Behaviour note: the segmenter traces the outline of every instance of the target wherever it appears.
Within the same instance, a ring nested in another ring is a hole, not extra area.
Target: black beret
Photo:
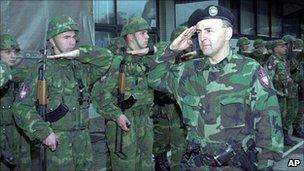
[[[192,13],[188,20],[188,26],[190,27],[195,25],[200,21],[206,19],[222,19],[227,21],[233,25],[234,21],[234,15],[226,8],[221,6],[211,5],[203,9],[198,9]]]

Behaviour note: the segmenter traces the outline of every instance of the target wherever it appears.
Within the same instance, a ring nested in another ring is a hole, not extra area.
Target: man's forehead
[[[71,31],[64,32],[59,34],[59,36],[72,36],[76,35],[75,31],[71,30]]]
[[[209,28],[215,28],[222,27],[223,25],[223,21],[220,19],[203,19],[205,20],[200,20],[196,25],[198,30],[199,29],[203,29],[208,27]]]

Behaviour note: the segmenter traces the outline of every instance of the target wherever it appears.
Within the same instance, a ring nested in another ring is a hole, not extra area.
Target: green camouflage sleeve
[[[107,72],[111,65],[113,58],[112,52],[105,48],[99,48],[95,46],[89,45],[86,45],[79,47],[80,53],[79,57],[75,58],[77,60],[85,65],[89,72],[91,77],[87,78],[90,85],[94,83],[103,75]]]
[[[151,64],[151,69],[149,73],[148,78],[149,86],[154,89],[159,91],[169,93],[167,92],[172,93],[172,88],[170,88],[169,79],[171,75],[173,70],[171,69],[175,66],[175,62],[176,56],[180,53],[178,52],[171,51],[167,43],[163,42],[159,44],[158,45],[159,49],[156,55],[155,61]]]
[[[120,109],[117,105],[117,85],[118,75],[119,65],[123,57],[119,56],[114,56],[113,62],[112,63],[111,68],[107,74],[101,77],[94,85],[92,91],[92,102],[98,113],[107,119],[115,121],[122,113]]]
[[[0,62],[0,76],[1,74],[0,81],[0,87],[1,87],[5,84],[11,79],[12,79],[11,71],[10,67],[1,61]]]
[[[261,149],[261,151],[258,155],[258,167],[261,168],[267,167],[271,165],[273,160],[277,161],[281,159],[283,152],[283,142],[282,125],[280,111],[278,102],[275,91],[271,82],[265,70],[260,66],[256,71],[253,79],[253,83],[252,88],[250,91],[250,98],[251,110],[258,115],[255,120],[255,124],[257,132],[256,135],[256,139],[257,147]]]
[[[20,87],[19,92],[16,97],[13,108],[15,120],[18,126],[23,129],[27,136],[32,140],[37,139],[41,141],[43,141],[49,134],[53,132],[53,131],[50,126],[50,122],[44,122],[40,116],[38,114],[36,110],[36,106],[35,102],[36,100],[37,86],[37,74],[33,74],[23,82]]]

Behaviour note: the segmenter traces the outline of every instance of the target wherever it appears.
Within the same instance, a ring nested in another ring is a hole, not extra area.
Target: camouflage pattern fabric
[[[13,49],[15,49],[19,51],[20,49],[19,45],[16,39],[16,38],[9,34],[2,34],[0,37],[0,50]]]
[[[115,154],[115,150],[116,120],[122,113],[121,109],[117,106],[117,86],[119,66],[123,58],[121,55],[116,55],[112,63],[111,68],[108,73],[95,84],[92,90],[93,105],[100,114],[107,120],[106,125],[106,136],[109,153],[107,164],[107,169],[118,170],[153,170],[152,152],[153,140],[153,128],[152,121],[150,118],[153,101],[153,96],[152,91],[148,88],[147,73],[149,69],[146,62],[143,61],[144,58],[148,58],[148,56],[142,56],[142,57],[127,55],[123,57],[126,61],[125,82],[126,86],[125,91],[125,99],[128,99],[132,95],[137,101],[130,109],[126,109],[125,114],[131,123],[130,132],[123,132],[123,151],[127,157],[126,159],[121,159]]]
[[[304,122],[303,118],[304,112],[304,55],[303,51],[297,55],[297,59],[299,64],[299,69],[295,76],[295,81],[299,83],[299,88],[301,88],[298,95],[299,95],[298,108],[298,113],[295,119],[293,124],[302,124]]]
[[[256,48],[263,46],[265,46],[265,44],[264,40],[260,39],[256,39],[253,44],[253,47]]]
[[[249,39],[246,37],[240,37],[237,42],[236,46],[247,45],[251,44],[250,43]]]
[[[290,86],[290,74],[287,70],[286,62],[285,57],[280,58],[273,54],[268,60],[266,63],[266,66],[265,66],[272,81],[278,97],[280,104],[282,118],[283,128],[284,130],[288,130],[290,126],[289,121],[288,121],[290,116],[288,116],[287,109],[287,98],[290,92],[288,90],[288,86]]]
[[[61,33],[68,31],[74,30],[77,33],[79,29],[78,28],[77,23],[70,17],[63,15],[59,16],[57,16],[51,19],[48,26],[47,37],[47,39],[53,38],[54,37]]]
[[[147,21],[144,18],[136,16],[137,17],[134,17],[130,18],[128,22],[122,29],[121,34],[120,36],[123,37],[129,34],[135,33],[135,32],[143,30],[149,30],[147,31],[151,30],[151,28]]]
[[[174,57],[179,52],[174,52],[167,48],[164,54],[156,60],[156,64],[149,76],[150,86],[161,91],[173,93],[183,113],[183,120],[187,127],[187,141],[194,142],[200,145],[205,154],[214,156],[221,150],[226,148],[225,143],[232,139],[242,143],[244,148],[247,148],[245,144],[251,137],[255,138],[256,144],[260,151],[258,155],[258,168],[263,168],[269,166],[271,160],[280,161],[283,151],[283,140],[281,120],[279,106],[274,88],[265,71],[259,64],[252,59],[237,55],[231,52],[226,59],[215,65],[210,64],[208,58],[188,60],[177,67],[172,65]]]
[[[153,119],[154,129],[153,127],[154,135],[153,152],[154,156],[160,155],[163,153],[168,153],[171,149],[171,159],[170,166],[171,170],[179,170],[180,164],[181,159],[185,149],[186,135],[186,130],[182,121],[182,115],[177,103],[174,98],[171,94],[167,94],[156,91],[154,91],[154,100],[155,104],[153,108]],[[171,40],[173,40],[188,27],[179,27],[173,31],[171,35]],[[158,51],[156,55],[161,55],[167,46],[169,44],[165,42],[161,42],[157,44]]]
[[[9,67],[5,65],[2,69],[3,64],[1,60],[1,70],[4,73],[1,73],[1,78],[6,84],[0,88],[1,93],[0,124],[0,146],[5,149],[5,151],[13,155],[14,158],[17,165],[15,169],[22,170],[31,170],[31,164],[30,147],[29,142],[25,135],[22,132],[16,125],[14,121],[12,108],[14,100],[20,84],[19,82],[11,81],[8,82],[4,80],[6,77],[7,81],[10,76],[7,72],[11,73]],[[10,170],[8,166],[1,162],[0,163],[0,170]],[[19,79],[23,76],[19,73]]]
[[[90,103],[89,87],[97,81],[100,76],[106,73],[110,66],[112,59],[112,53],[108,50],[87,45],[79,48],[80,52],[80,56],[75,58],[75,60],[59,59],[46,61],[46,76],[48,96],[48,104],[47,112],[53,111],[61,104],[67,106],[69,110],[65,116],[59,120],[52,123],[43,121],[37,113],[35,107],[37,88],[37,72],[33,72],[31,76],[24,81],[21,86],[14,105],[15,117],[17,125],[23,129],[27,136],[32,140],[38,140],[43,141],[49,134],[53,132],[58,136],[60,144],[57,150],[53,152],[47,149],[47,164],[48,170],[60,170],[63,168],[70,170],[88,170],[92,169],[92,151],[88,128],[88,110]],[[80,97],[79,92],[80,79],[84,85],[83,92],[82,104],[78,102]]]
[[[0,61],[0,76],[1,74],[0,83],[0,87],[1,87],[7,83],[11,78],[12,80],[11,70],[9,66],[7,65],[2,61]]]
[[[111,39],[109,44],[107,48],[113,53],[113,54],[118,55],[122,53],[121,50],[121,48],[126,47],[126,43],[124,39],[125,38],[119,37],[115,37],[117,38],[113,38]]]

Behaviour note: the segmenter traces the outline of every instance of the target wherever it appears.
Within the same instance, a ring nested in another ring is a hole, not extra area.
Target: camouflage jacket
[[[275,89],[278,95],[282,97],[287,97],[288,95],[288,89],[287,91],[288,82],[291,80],[289,71],[287,69],[286,62],[285,58],[280,58],[273,54],[273,55],[269,57],[268,61],[266,63],[265,69],[266,69],[270,78],[273,83]]]
[[[254,51],[252,52],[250,57],[254,59],[262,66],[264,66],[264,62],[265,63],[267,59],[266,58],[266,54],[262,54],[256,51]]]
[[[74,60],[60,59],[46,60],[47,101],[48,99],[47,112],[50,112],[56,109],[60,104],[64,104],[69,110],[65,116],[56,122],[51,123],[43,121],[41,117],[37,114],[36,107],[37,82],[38,74],[37,72],[33,72],[33,74],[22,83],[14,106],[16,122],[31,139],[35,139],[44,140],[51,132],[72,130],[83,129],[87,127],[88,115],[88,110],[90,101],[89,88],[95,81],[109,69],[112,58],[112,53],[106,49],[100,49],[89,45],[80,47],[80,56]],[[79,103],[80,92],[81,90],[83,96],[81,99],[83,103]],[[84,87],[80,87],[81,83]]]
[[[12,75],[10,67],[5,64],[4,62],[0,61],[0,76],[1,74],[0,83],[0,88],[2,88],[2,86],[6,84],[12,77]]]
[[[226,148],[225,143],[229,140],[233,139],[243,143],[243,147],[246,148],[246,143],[248,139],[252,137],[256,140],[257,146],[261,151],[258,156],[259,161],[259,169],[267,166],[269,160],[280,160],[283,150],[283,140],[281,120],[278,101],[272,84],[269,79],[264,69],[254,60],[230,52],[229,56],[218,64],[214,65],[210,64],[208,58],[190,60],[177,66],[172,66],[172,56],[178,55],[167,48],[164,54],[156,59],[157,63],[153,71],[149,76],[149,81],[151,86],[159,90],[173,93],[182,111],[184,122],[188,128],[187,140],[201,144],[203,151],[211,155],[216,155],[217,152]]]
[[[102,116],[109,120],[116,120],[116,118],[122,114],[122,112],[117,103],[118,83],[119,67],[121,62],[124,58],[126,62],[125,65],[125,93],[124,98],[125,100],[132,96],[138,101],[132,106],[132,109],[149,105],[153,106],[152,105],[153,101],[153,97],[152,92],[148,87],[147,74],[149,68],[144,61],[143,58],[146,58],[146,56],[140,57],[128,55],[123,56],[121,55],[116,55],[111,65],[109,72],[98,81],[94,86],[92,90],[93,105]]]

